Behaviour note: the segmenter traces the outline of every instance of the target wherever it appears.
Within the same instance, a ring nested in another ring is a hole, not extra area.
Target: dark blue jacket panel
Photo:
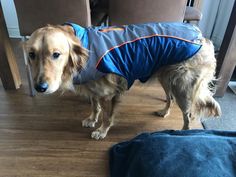
[[[127,79],[128,83],[128,88],[130,88],[135,80],[138,79],[143,82],[147,81],[151,75],[161,67],[163,66],[170,65],[181,62],[190,58],[200,49],[201,45],[185,41],[170,37],[165,37],[156,36],[140,39],[134,42],[127,43],[119,47],[115,48],[111,50],[105,55],[102,58],[97,65],[97,69],[102,72],[107,73],[114,73],[122,76]]]

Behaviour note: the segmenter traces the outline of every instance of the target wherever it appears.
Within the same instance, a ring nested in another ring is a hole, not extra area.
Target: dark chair
[[[187,1],[185,0],[128,0],[124,1],[120,0],[110,0],[109,3],[109,8],[108,12],[109,18],[109,25],[119,25],[128,24],[143,23],[148,22],[173,21],[177,21],[182,22],[184,19]]]
[[[189,22],[193,21],[197,21],[197,22],[201,20],[202,16],[202,14],[200,10],[194,7],[187,6],[186,9],[184,19],[184,21]]]

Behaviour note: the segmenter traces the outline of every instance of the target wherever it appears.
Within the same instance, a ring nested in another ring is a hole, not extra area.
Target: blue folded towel
[[[110,151],[110,176],[113,177],[236,177],[236,132],[228,131],[195,130],[181,131],[177,131],[167,130],[169,131],[164,131],[152,133],[143,133],[131,140],[114,145]]]

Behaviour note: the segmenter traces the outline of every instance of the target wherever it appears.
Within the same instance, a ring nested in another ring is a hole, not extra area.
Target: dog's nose
[[[45,92],[48,88],[48,84],[45,82],[40,82],[40,83],[35,85],[35,89],[39,92]]]

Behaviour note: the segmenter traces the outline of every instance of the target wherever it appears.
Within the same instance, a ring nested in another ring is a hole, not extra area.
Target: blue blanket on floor
[[[110,151],[110,176],[113,177],[236,177],[236,132],[222,131],[198,130],[189,130],[187,131],[164,131],[152,133],[143,133],[131,140],[114,145]]]

